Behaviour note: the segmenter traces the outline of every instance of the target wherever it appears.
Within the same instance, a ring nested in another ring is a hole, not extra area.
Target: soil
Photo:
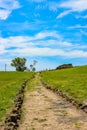
[[[87,114],[82,111],[78,109],[74,106],[66,101],[66,100],[52,92],[53,91],[48,90],[44,87],[40,81],[39,75],[38,74],[35,78],[35,80],[38,79],[38,84],[36,84],[35,88],[36,89],[30,92],[26,92],[25,97],[25,101],[23,105],[23,115],[22,120],[18,129],[19,130],[87,130]]]
[[[4,130],[4,122],[0,122],[0,130]]]

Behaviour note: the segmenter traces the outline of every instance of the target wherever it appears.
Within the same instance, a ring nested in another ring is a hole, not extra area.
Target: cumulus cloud
[[[0,19],[3,20],[7,19],[10,14],[11,14],[12,10],[14,10],[21,7],[20,6],[20,5],[18,1],[16,0],[0,0]]]

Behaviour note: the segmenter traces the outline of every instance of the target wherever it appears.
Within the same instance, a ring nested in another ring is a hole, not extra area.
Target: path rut
[[[75,107],[71,104],[67,102],[61,97],[53,93],[52,91],[48,90],[45,88],[44,87],[40,81],[39,75],[38,74],[35,78],[35,80],[38,79],[38,84],[36,84],[35,88],[36,89],[30,92],[26,92],[25,97],[25,101],[23,107],[24,115],[21,123],[20,124],[20,128],[19,126],[18,130],[87,130],[87,114],[86,114],[80,110]]]

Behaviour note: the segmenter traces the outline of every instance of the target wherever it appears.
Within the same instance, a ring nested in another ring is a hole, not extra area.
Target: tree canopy
[[[25,67],[26,61],[26,59],[24,58],[16,57],[18,58],[13,59],[11,63],[11,67],[12,66],[16,68],[16,71],[22,71],[26,70],[26,65]]]

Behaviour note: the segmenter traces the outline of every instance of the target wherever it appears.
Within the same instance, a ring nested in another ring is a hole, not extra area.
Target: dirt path
[[[4,130],[4,122],[0,122],[0,130]]]
[[[35,79],[36,81],[38,78],[38,84],[36,84],[35,88],[36,89],[31,92],[27,92],[25,96],[25,101],[23,107],[24,115],[22,121],[18,130],[87,130],[87,115],[81,111],[77,109],[73,106],[67,102],[59,96],[48,90],[44,88],[39,79],[39,78],[38,74]]]

